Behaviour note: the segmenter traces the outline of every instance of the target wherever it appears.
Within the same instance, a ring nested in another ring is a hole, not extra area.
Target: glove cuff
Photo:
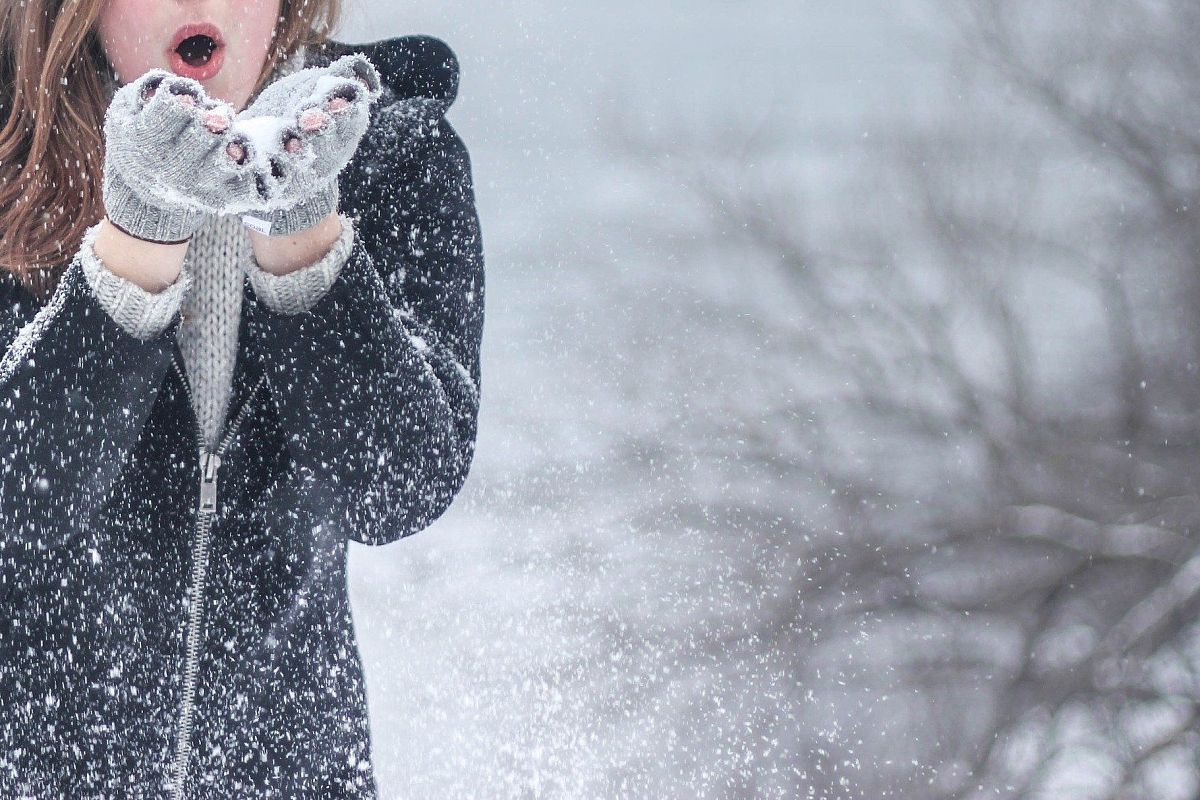
[[[296,205],[289,208],[276,210],[271,213],[271,236],[289,235],[311,228],[337,210],[340,198],[337,180],[335,177],[325,188],[306,198]]]
[[[189,240],[203,222],[206,211],[179,206],[164,208],[146,203],[115,172],[106,170],[103,188],[103,201],[108,218],[119,229],[130,235],[143,240],[161,244],[176,244]]]

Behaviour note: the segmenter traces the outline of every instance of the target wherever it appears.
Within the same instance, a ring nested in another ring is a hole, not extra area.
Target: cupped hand
[[[307,68],[287,76],[264,88],[256,100],[233,119],[228,132],[227,158],[221,168],[253,188],[252,192],[239,193],[226,207],[226,213],[248,212],[270,219],[272,234],[286,234],[312,226],[337,208],[337,177],[353,156],[370,123],[370,106],[381,97],[381,82],[377,70],[363,54],[347,54],[325,67]]]
[[[110,218],[121,227],[144,238],[187,237],[198,228],[206,214],[218,212],[231,197],[249,190],[239,183],[238,176],[221,168],[231,159],[227,152],[235,111],[230,104],[209,97],[199,82],[154,68],[116,92],[105,117],[105,206]]]

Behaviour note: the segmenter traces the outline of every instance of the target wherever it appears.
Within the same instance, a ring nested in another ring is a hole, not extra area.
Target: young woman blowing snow
[[[346,543],[384,544],[424,529],[446,509],[468,475],[476,437],[484,283],[481,245],[467,151],[443,115],[457,93],[457,61],[443,43],[427,37],[402,37],[354,47],[330,40],[338,0],[215,0],[199,5],[135,0],[0,0],[0,440],[0,796],[16,798],[375,798],[363,677],[347,598]]]

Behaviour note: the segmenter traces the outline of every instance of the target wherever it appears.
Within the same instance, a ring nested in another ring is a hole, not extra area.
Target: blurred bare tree
[[[1200,390],[1200,5],[1188,0],[1101,1],[974,0],[943,6],[954,22],[965,77],[946,116],[859,150],[861,183],[848,204],[804,191],[808,166],[795,156],[796,131],[770,120],[751,132],[739,124],[690,143],[656,141],[637,120],[617,118],[609,128],[635,164],[661,170],[669,186],[695,199],[700,216],[650,214],[646,233],[679,260],[717,258],[728,273],[768,265],[770,281],[708,301],[755,330],[766,349],[745,355],[782,387],[777,406],[758,409],[761,424],[725,423],[740,458],[794,483],[798,511],[766,541],[789,553],[795,568],[761,576],[764,604],[742,629],[713,637],[715,652],[752,640],[756,649],[789,657],[797,695],[838,696],[836,708],[815,701],[794,725],[816,731],[790,777],[798,797],[1023,798],[1200,798],[1200,629],[1194,620],[1200,607]],[[731,518],[756,505],[750,492],[733,489]],[[753,784],[730,784],[732,796],[755,796]]]

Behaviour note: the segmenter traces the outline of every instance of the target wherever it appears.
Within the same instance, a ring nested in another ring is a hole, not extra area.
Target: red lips
[[[191,23],[183,26],[176,31],[166,52],[172,71],[178,75],[200,81],[208,80],[218,73],[223,63],[225,44],[219,29],[211,23]],[[183,48],[184,52],[180,53],[180,46],[193,37],[208,37],[207,47],[203,39],[190,42]],[[190,58],[184,58],[185,52]]]

